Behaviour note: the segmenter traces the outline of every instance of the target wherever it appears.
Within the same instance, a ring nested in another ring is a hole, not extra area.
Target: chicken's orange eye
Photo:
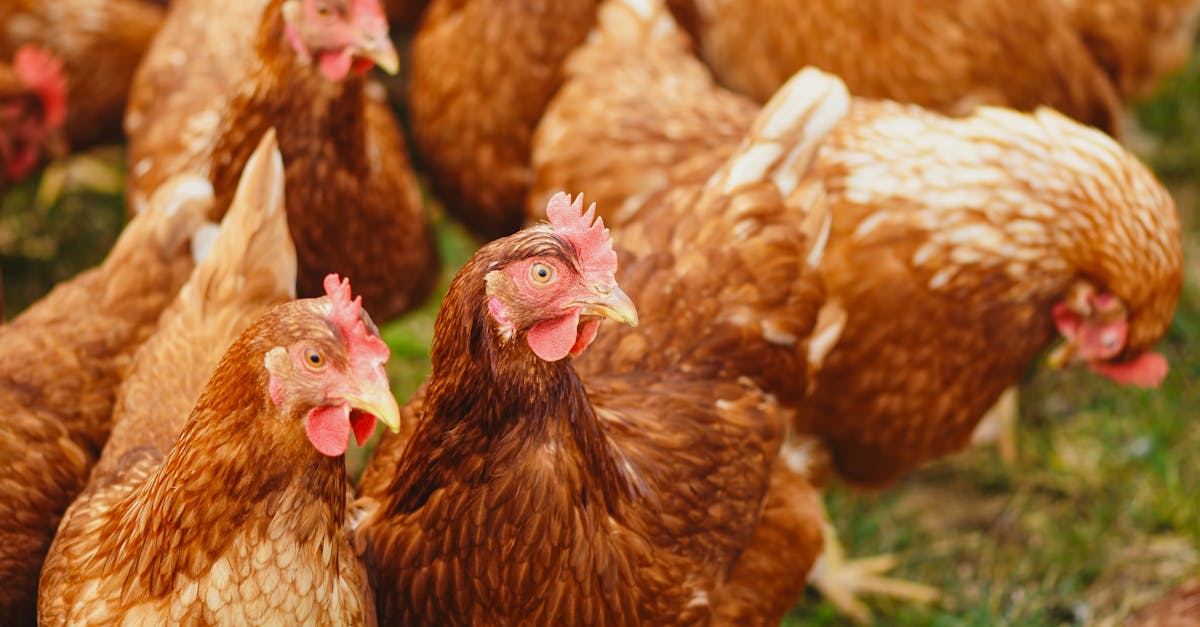
[[[307,349],[305,357],[310,367],[315,368],[319,368],[323,366],[325,362],[323,358],[319,353],[312,349]]]
[[[534,263],[530,269],[530,278],[537,284],[544,285],[549,283],[555,279],[555,272],[553,267],[544,263]]]

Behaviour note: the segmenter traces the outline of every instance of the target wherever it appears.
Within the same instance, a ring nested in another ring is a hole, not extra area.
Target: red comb
[[[20,81],[39,96],[44,110],[46,125],[51,128],[56,128],[64,122],[66,117],[67,81],[63,71],[62,61],[48,51],[37,47],[32,44],[26,44],[18,49],[14,56],[13,67]]]
[[[617,259],[608,230],[604,225],[602,218],[595,218],[595,203],[591,204],[585,213],[582,209],[583,196],[579,194],[572,203],[567,193],[559,192],[550,199],[547,206],[547,215],[554,230],[573,244],[578,251],[581,264],[585,272],[603,272],[615,275],[617,267]]]
[[[341,279],[335,272],[324,278],[324,287],[331,303],[328,319],[339,328],[346,340],[352,365],[356,370],[360,367],[372,367],[380,365],[387,360],[390,352],[385,343],[374,333],[368,330],[362,318],[361,296],[351,299],[352,294],[349,279]]]

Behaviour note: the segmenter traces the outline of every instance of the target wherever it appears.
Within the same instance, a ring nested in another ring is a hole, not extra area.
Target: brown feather
[[[1021,3],[993,0],[944,1],[840,0],[800,3],[783,0],[673,0],[698,43],[702,55],[724,85],[764,102],[790,75],[808,65],[840,76],[856,96],[909,102],[950,114],[967,114],[977,105],[998,105],[1030,111],[1039,106],[1051,106],[1083,122],[1114,133],[1119,129],[1120,105],[1115,88],[1074,29],[1062,0],[1037,0]]]
[[[513,232],[521,224],[521,206],[532,178],[529,165],[530,138],[534,127],[561,80],[560,65],[569,52],[583,40],[594,19],[596,0],[433,0],[413,41],[410,105],[416,145],[429,172],[436,192],[450,210],[479,234],[490,239]]]

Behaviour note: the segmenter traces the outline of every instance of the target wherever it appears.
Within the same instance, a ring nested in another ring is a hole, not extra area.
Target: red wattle
[[[350,414],[350,424],[353,429],[358,446],[363,446],[366,441],[373,435],[375,430],[377,419],[374,415],[364,412],[353,410]]]
[[[576,311],[557,319],[540,322],[534,325],[527,333],[527,342],[533,352],[542,359],[548,361],[556,361],[565,358],[576,344],[579,318],[579,313]]]
[[[318,451],[327,456],[334,457],[342,455],[346,452],[351,428],[348,408],[344,406],[325,406],[311,410],[306,419],[306,433],[310,442]]]
[[[578,337],[570,352],[571,356],[578,356],[594,341],[597,335],[600,322],[597,320],[592,320],[583,324],[579,331]]]
[[[321,71],[325,78],[332,82],[342,82],[349,74],[353,64],[354,58],[353,54],[348,49],[340,52],[325,51],[317,53],[318,63]]]
[[[1089,363],[1089,368],[1097,373],[1123,385],[1132,385],[1144,388],[1157,388],[1169,372],[1169,365],[1165,356],[1159,353],[1146,352],[1133,359],[1120,363],[1098,361]]]

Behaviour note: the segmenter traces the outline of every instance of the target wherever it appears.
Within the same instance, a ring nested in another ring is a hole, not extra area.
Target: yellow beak
[[[385,378],[382,384],[370,384],[363,387],[362,393],[347,395],[346,400],[352,409],[373,415],[393,432],[398,432],[400,425],[400,416],[398,404],[387,383]]]
[[[398,72],[400,64],[398,53],[386,32],[378,35],[365,34],[363,39],[357,46],[357,52],[361,56],[372,61],[390,75],[394,75]]]
[[[597,297],[575,303],[581,307],[582,314],[602,317],[634,327],[638,326],[639,318],[636,308],[629,296],[614,283],[610,285],[599,285],[592,287]]]

